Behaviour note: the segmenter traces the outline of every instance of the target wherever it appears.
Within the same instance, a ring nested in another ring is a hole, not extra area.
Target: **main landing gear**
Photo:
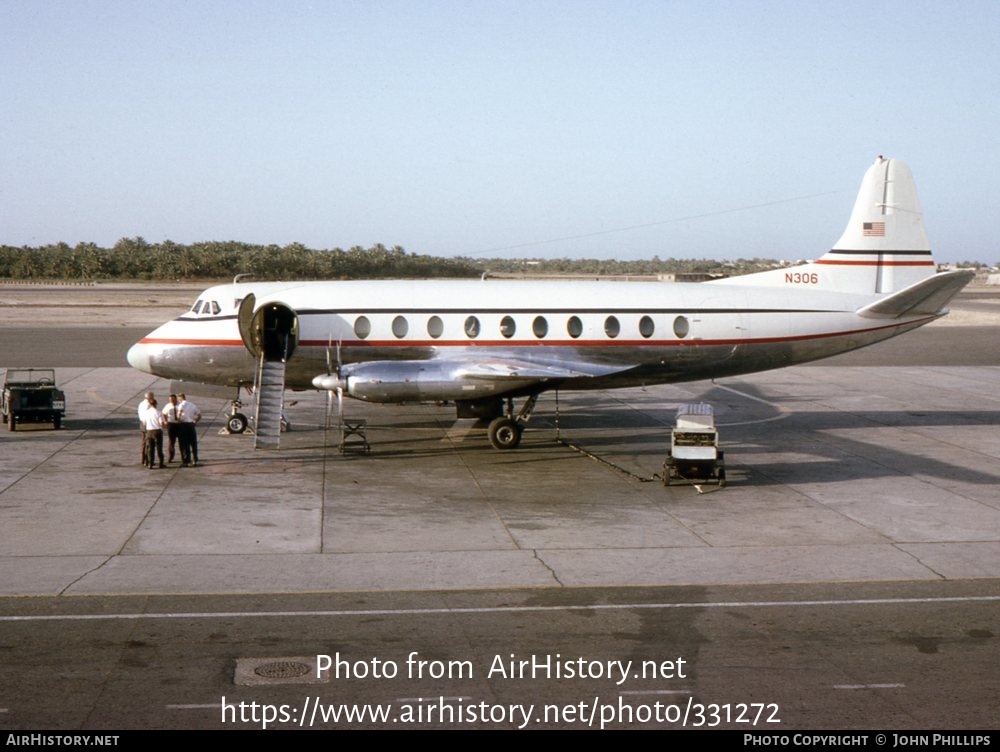
[[[513,398],[507,398],[505,413],[489,422],[488,433],[490,442],[494,448],[501,450],[514,449],[519,445],[524,426],[530,418],[537,400],[537,395],[530,395],[515,417],[513,410]]]

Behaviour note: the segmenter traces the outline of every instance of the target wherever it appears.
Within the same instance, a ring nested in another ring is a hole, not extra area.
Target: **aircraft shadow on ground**
[[[853,412],[805,411],[784,414],[764,411],[756,421],[728,426],[720,419],[720,446],[725,452],[730,485],[779,485],[922,475],[950,481],[992,486],[1000,483],[1000,467],[995,473],[989,455],[968,452],[961,465],[933,456],[933,446],[941,437],[929,434],[926,441],[912,443],[914,451],[904,451],[887,444],[882,436],[871,433],[889,428],[910,431],[949,429],[992,427],[1000,423],[1000,411],[938,410],[876,410]],[[634,416],[634,410],[605,409],[599,412],[561,416],[561,437],[613,462],[622,459],[665,455],[670,441],[669,429],[650,419],[624,435],[618,412]],[[793,451],[797,456],[795,460],[755,462],[746,455],[773,455]],[[805,459],[802,455],[812,455],[816,459]]]

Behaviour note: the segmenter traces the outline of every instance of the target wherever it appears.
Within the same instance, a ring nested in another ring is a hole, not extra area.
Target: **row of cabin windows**
[[[408,334],[410,325],[406,317],[399,315],[391,321],[391,331],[396,338],[402,339]],[[465,320],[463,328],[466,336],[470,339],[477,339],[482,331],[481,323],[476,316],[468,316]],[[544,316],[537,316],[532,320],[531,327],[533,335],[540,340],[549,334],[549,323]],[[435,339],[442,337],[445,325],[439,316],[433,315],[427,321],[426,329],[429,336]],[[607,337],[613,339],[618,337],[621,332],[621,325],[619,319],[613,315],[607,317],[604,322],[604,331]],[[372,326],[369,319],[362,315],[355,320],[354,327],[355,334],[361,339],[365,339],[371,334]],[[579,338],[585,329],[580,318],[574,315],[567,319],[566,330],[570,337],[574,339]],[[516,332],[517,325],[513,317],[508,315],[500,320],[499,333],[505,338],[512,338]],[[688,335],[690,329],[688,319],[683,316],[677,316],[673,323],[673,332],[677,338],[682,339]],[[638,321],[638,331],[642,337],[649,338],[654,334],[655,326],[653,319],[646,314]]]

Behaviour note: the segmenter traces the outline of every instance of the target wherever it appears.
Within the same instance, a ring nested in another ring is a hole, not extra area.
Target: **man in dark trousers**
[[[201,414],[197,406],[187,400],[184,393],[178,395],[180,401],[177,407],[178,421],[178,435],[181,446],[182,467],[198,464],[198,454],[196,425],[201,420]]]
[[[170,394],[168,403],[164,408],[162,412],[166,427],[168,442],[168,463],[173,463],[175,455],[175,448],[178,438],[178,428],[179,424],[178,411],[178,398],[176,394]]]
[[[139,422],[141,434],[141,461],[143,466],[147,466],[146,437],[145,414],[151,403],[155,401],[154,396],[152,392],[147,392],[144,396],[143,400],[138,404],[137,411],[137,415]]]
[[[163,417],[154,398],[152,399],[142,415],[145,428],[146,454],[146,465],[149,469],[164,468],[163,441]]]

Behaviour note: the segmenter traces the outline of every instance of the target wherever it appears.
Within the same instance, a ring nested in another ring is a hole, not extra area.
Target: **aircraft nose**
[[[147,373],[151,373],[150,358],[148,350],[146,346],[142,344],[136,343],[128,350],[127,357],[128,362],[133,368]]]

